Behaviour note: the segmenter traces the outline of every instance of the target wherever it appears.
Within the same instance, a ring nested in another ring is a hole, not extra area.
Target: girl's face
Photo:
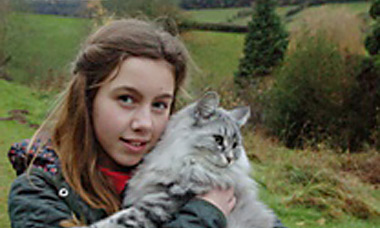
[[[174,90],[174,76],[172,66],[165,61],[139,57],[129,57],[123,62],[117,75],[114,79],[100,87],[93,102],[93,123],[97,139],[105,152],[100,158],[100,165],[115,170],[120,170],[128,166],[132,166],[140,162],[143,156],[152,149],[157,142],[165,127],[169,118],[171,103],[173,102]]]

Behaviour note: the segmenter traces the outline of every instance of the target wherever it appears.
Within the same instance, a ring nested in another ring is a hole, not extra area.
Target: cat
[[[219,107],[219,95],[214,92],[208,92],[198,101],[191,104],[172,116],[160,141],[153,150],[144,158],[144,162],[139,166],[133,178],[129,181],[126,196],[123,202],[124,209],[105,219],[93,224],[89,228],[117,228],[122,227],[145,228],[157,228],[164,223],[172,219],[173,214],[196,195],[203,194],[215,188],[227,189],[233,187],[237,202],[231,213],[227,218],[227,228],[273,228],[275,223],[275,215],[262,203],[256,198],[256,182],[250,178],[250,164],[242,144],[242,137],[239,128],[244,125],[250,116],[250,109],[246,107],[237,108],[229,111]]]

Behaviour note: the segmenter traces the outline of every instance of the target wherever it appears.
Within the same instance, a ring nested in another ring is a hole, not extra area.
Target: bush
[[[273,86],[266,94],[266,105],[264,115],[264,120],[267,127],[289,147],[303,146],[306,142],[315,145],[321,142],[328,142],[331,146],[342,148],[343,150],[356,148],[356,138],[361,136],[357,136],[355,131],[362,126],[361,110],[353,110],[351,98],[359,88],[355,78],[361,63],[357,58],[344,58],[339,51],[338,47],[327,40],[323,33],[312,36],[306,36],[298,42],[295,52],[288,55],[284,62],[284,66],[275,73],[276,80]]]
[[[373,59],[364,57],[365,52],[361,30],[362,24],[360,20],[343,8],[326,11],[323,7],[312,14],[304,17],[300,26],[293,29],[286,59],[282,67],[275,72],[276,81],[272,89],[265,95],[264,120],[271,132],[280,137],[285,144],[290,147],[302,146],[308,143],[315,145],[321,142],[326,142],[332,146],[343,150],[358,151],[365,144],[377,145],[380,133],[376,128],[379,124],[379,106],[380,95],[379,69]]]
[[[365,45],[368,51],[371,55],[375,55],[380,54],[380,0],[375,0],[371,6],[369,13],[372,18],[376,21],[372,29],[372,34],[371,34],[367,37],[365,41]]]

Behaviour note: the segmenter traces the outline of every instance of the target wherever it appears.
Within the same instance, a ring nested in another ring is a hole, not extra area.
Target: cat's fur
[[[256,183],[249,177],[250,166],[242,144],[242,139],[239,128],[249,119],[249,108],[245,107],[227,111],[218,107],[219,99],[217,94],[212,92],[206,94],[201,100],[190,105],[173,115],[161,140],[153,151],[145,157],[144,161],[128,184],[128,189],[123,205],[125,209],[89,227],[93,228],[114,227],[155,228],[170,220],[175,212],[196,195],[203,194],[215,188],[225,189],[233,187],[237,202],[235,207],[227,219],[228,228],[270,228],[274,226],[275,218],[272,212],[256,198]]]

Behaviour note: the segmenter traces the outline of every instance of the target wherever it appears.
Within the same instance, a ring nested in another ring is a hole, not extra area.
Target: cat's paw
[[[144,214],[139,210],[133,207],[131,207],[123,210],[113,215],[110,219],[112,224],[114,224],[118,227],[133,228],[137,228],[148,227],[146,223],[146,219],[144,218]]]

